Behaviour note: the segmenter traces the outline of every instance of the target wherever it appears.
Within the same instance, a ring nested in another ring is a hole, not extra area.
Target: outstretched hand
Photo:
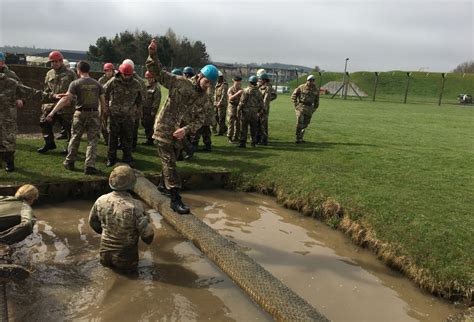
[[[148,47],[148,51],[150,56],[152,56],[156,55],[157,49],[157,41],[156,39],[152,39]]]

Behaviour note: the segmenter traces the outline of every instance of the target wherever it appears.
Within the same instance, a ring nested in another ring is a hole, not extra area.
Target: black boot
[[[6,163],[6,168],[4,169],[8,172],[12,172],[15,170],[14,163],[14,152],[4,152],[4,159]]]
[[[205,152],[212,152],[212,148],[211,144],[206,144],[202,151]]]
[[[164,195],[168,197],[170,196],[170,190],[166,188],[163,178],[163,174],[160,179],[160,181],[158,185],[157,186],[157,190]]]
[[[188,214],[190,213],[190,209],[183,203],[181,197],[177,188],[171,188],[170,191],[171,196],[170,206],[172,210],[179,214]]]
[[[56,149],[56,145],[54,141],[54,137],[50,135],[46,136],[44,136],[44,140],[45,142],[44,146],[38,149],[37,152],[40,153],[45,153],[49,150],[51,150]]]

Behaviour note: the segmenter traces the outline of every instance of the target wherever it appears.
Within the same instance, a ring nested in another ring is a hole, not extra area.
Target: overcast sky
[[[473,0],[446,0],[438,1],[416,0],[334,0],[298,1],[252,0],[189,1],[181,0],[167,1],[131,0],[127,1],[39,0],[0,0],[0,45],[34,46],[44,48],[85,50],[101,36],[112,37],[118,32],[126,30],[145,30],[152,34],[163,35],[170,26],[178,35],[205,42],[212,60],[221,62],[260,63],[275,62],[304,65],[310,67],[317,65],[327,71],[343,71],[345,58],[349,56],[348,71],[368,70],[372,71],[405,70],[450,71],[460,63],[474,59],[474,41]]]

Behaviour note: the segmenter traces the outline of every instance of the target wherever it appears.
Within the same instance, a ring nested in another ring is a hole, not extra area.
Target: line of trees
[[[458,65],[452,72],[469,73],[474,73],[474,61],[468,61]]]
[[[156,38],[158,42],[158,56],[163,65],[171,67],[178,66],[188,66],[199,67],[208,64],[210,60],[205,44],[200,41],[192,41],[185,37],[179,37],[170,27],[164,36],[153,36],[149,33],[145,31],[137,31],[131,32],[126,30],[117,34],[113,38],[99,37],[94,45],[89,45],[88,59],[95,61],[120,63],[127,58],[131,59],[138,64],[144,64],[148,56],[148,52],[147,48],[152,38]]]

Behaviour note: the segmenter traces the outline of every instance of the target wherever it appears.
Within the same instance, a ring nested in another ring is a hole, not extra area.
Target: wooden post
[[[298,71],[299,70],[295,69],[296,75],[296,83],[297,81],[296,87],[300,86],[299,85],[299,82]]]
[[[374,75],[375,73],[375,81],[373,95],[373,101],[375,101],[377,88],[379,79],[379,72],[375,72]]]
[[[407,80],[405,92],[404,103],[405,105],[407,102],[407,98],[409,87],[410,80],[411,76],[411,72],[407,72],[406,75],[407,73]]]
[[[320,77],[319,85],[319,89],[321,89],[322,83],[322,72],[318,72],[318,73]]]
[[[277,92],[278,85],[279,79],[279,75],[277,70],[275,71],[276,77],[275,88],[275,92]]]
[[[442,101],[442,99],[444,88],[446,77],[447,74],[445,73],[443,73],[441,74],[442,78],[440,93],[439,97],[438,106],[440,106]]]

